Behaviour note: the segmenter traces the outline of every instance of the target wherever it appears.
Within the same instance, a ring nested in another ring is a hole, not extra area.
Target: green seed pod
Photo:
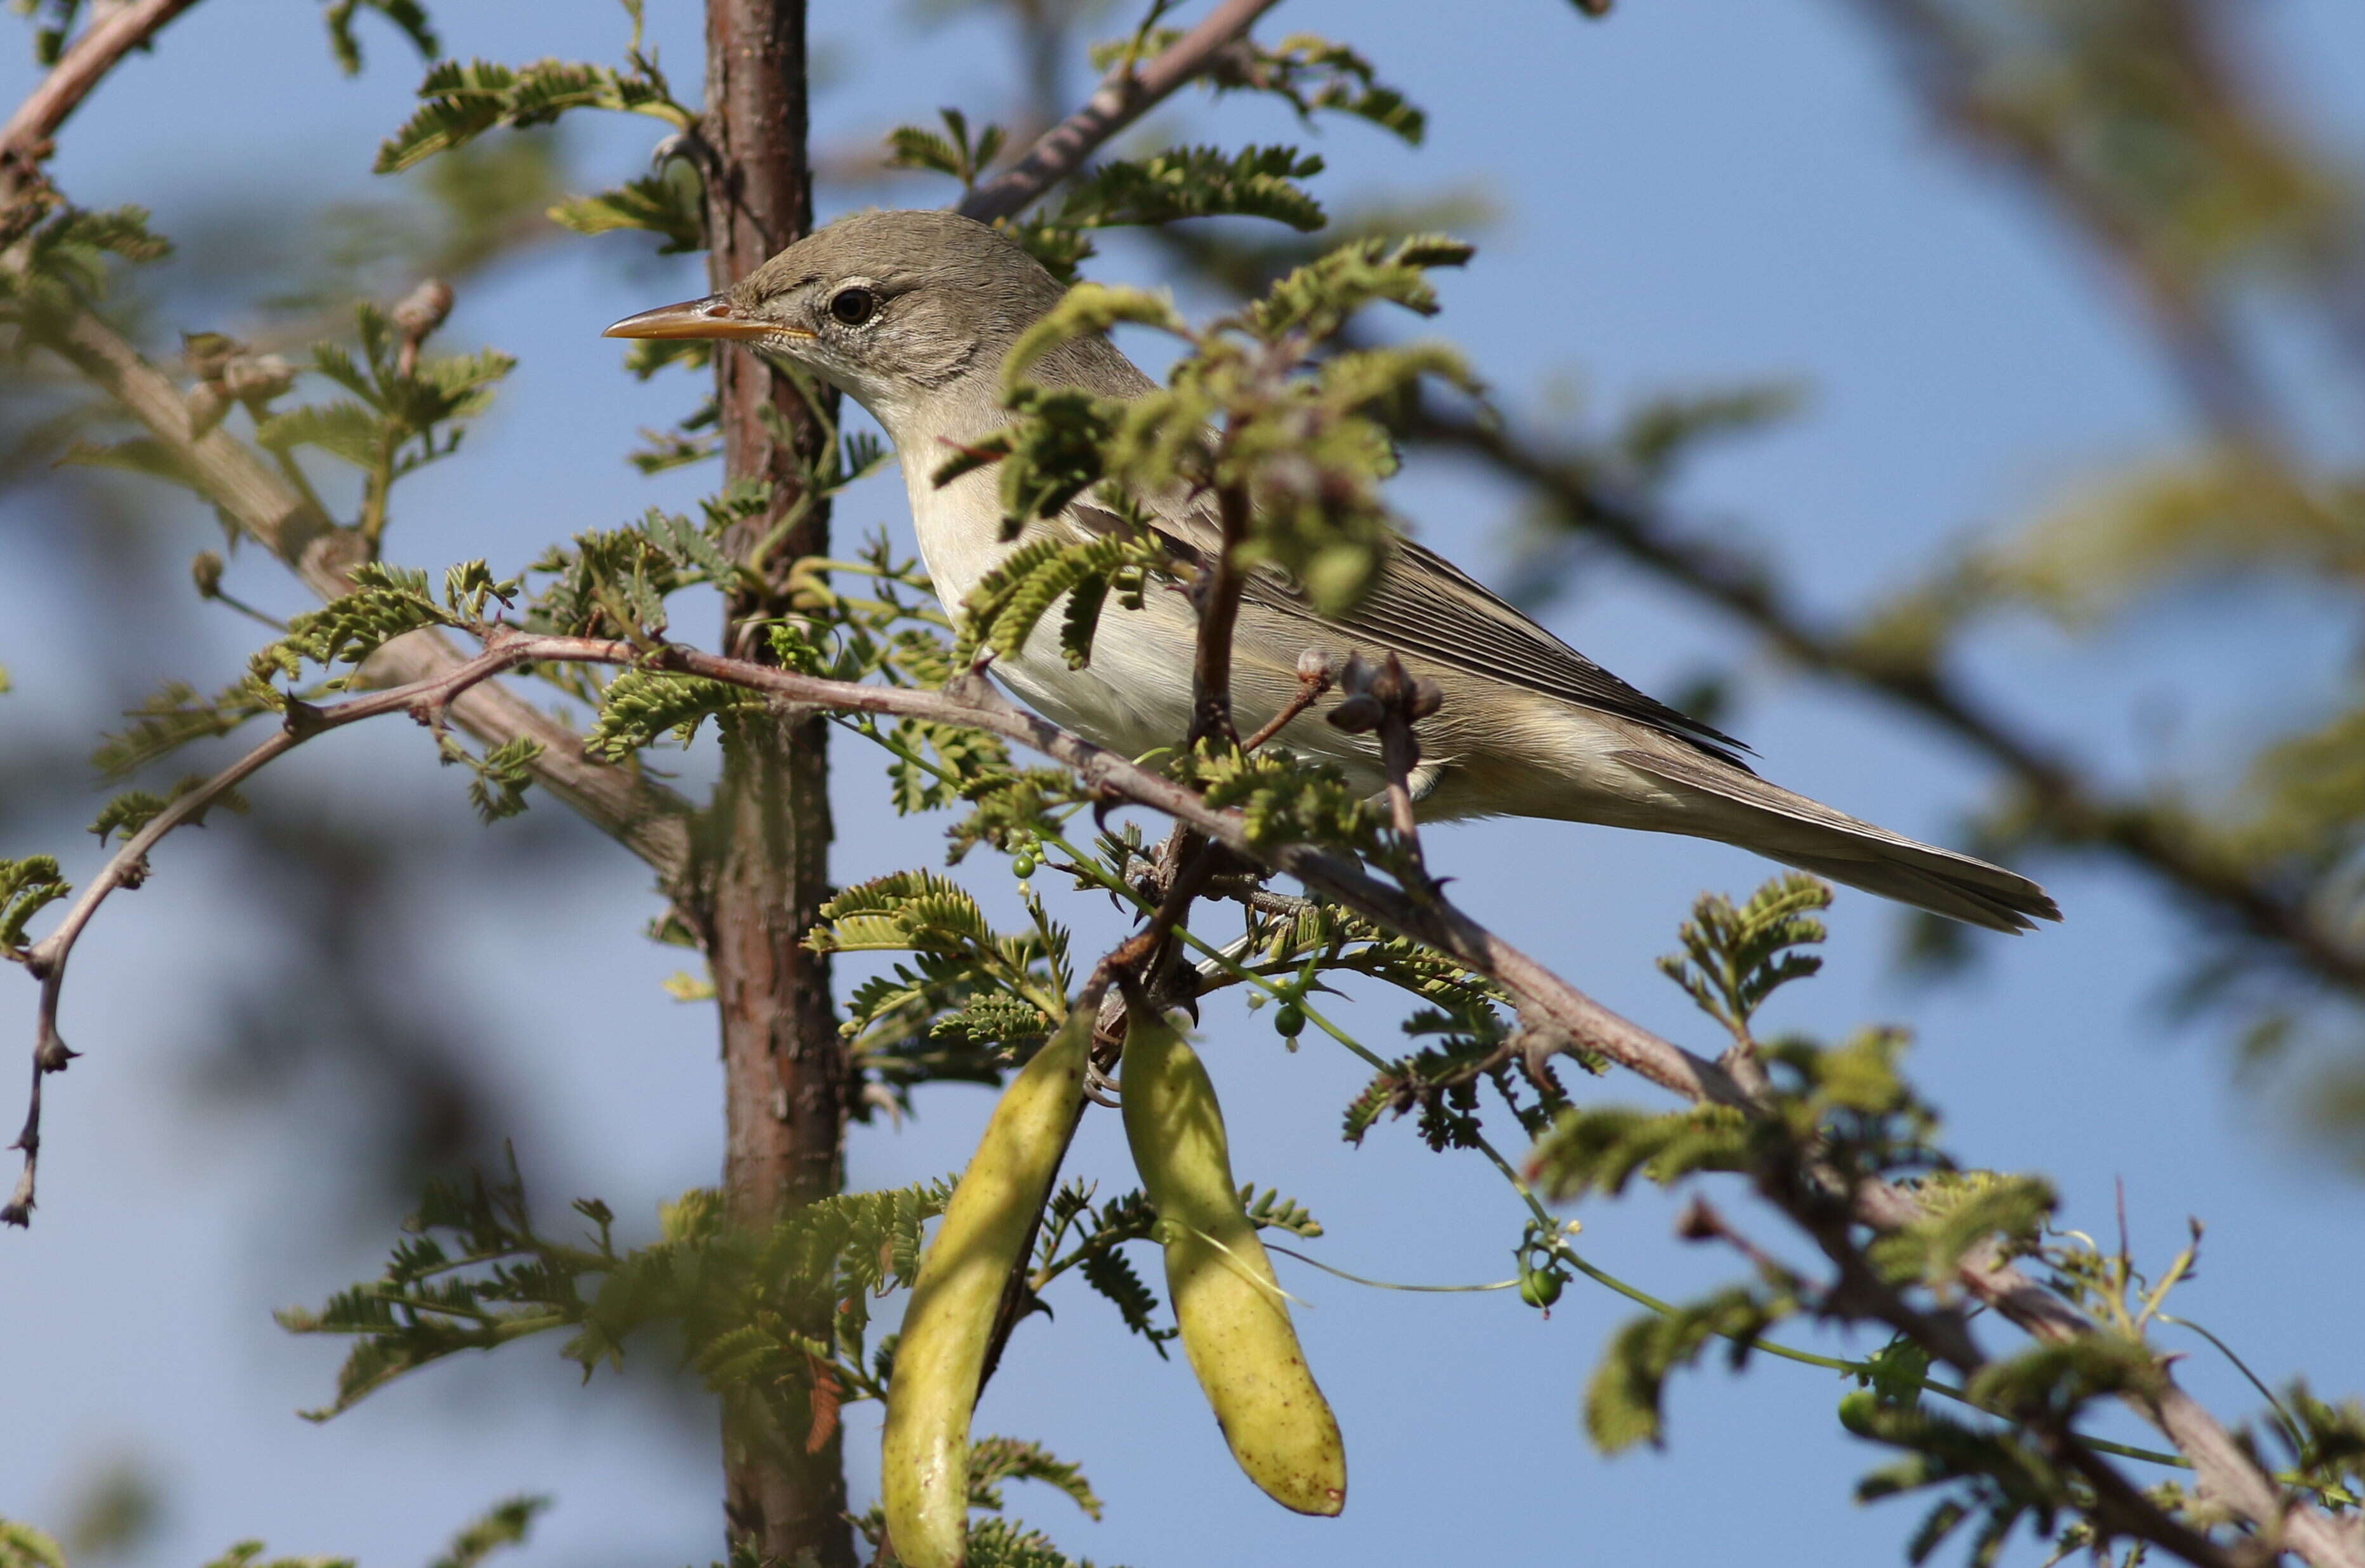
[[[1523,1271],[1519,1287],[1521,1299],[1529,1305],[1539,1308],[1547,1308],[1559,1300],[1564,1282],[1559,1275],[1549,1271],[1530,1269]]]
[[[1343,1506],[1347,1486],[1343,1446],[1335,1417],[1308,1371],[1274,1271],[1246,1213],[1230,1166],[1226,1133],[1213,1086],[1196,1054],[1164,1020],[1137,1009],[1129,1016],[1120,1092],[1128,1140],[1149,1195],[1158,1210],[1169,1286],[1186,1353],[1238,1463],[1254,1483],[1283,1506],[1305,1514],[1336,1515]]]
[[[1090,1011],[1080,1008],[1007,1087],[924,1256],[896,1351],[885,1417],[881,1488],[889,1538],[905,1568],[959,1568],[965,1559],[969,1494],[970,1427],[992,1329],[1005,1285],[1022,1253],[1078,1122],[1093,1021]]]
[[[1284,1038],[1295,1039],[1303,1032],[1306,1020],[1303,1010],[1295,1003],[1285,1003],[1277,1009],[1273,1020],[1273,1025],[1277,1033]]]

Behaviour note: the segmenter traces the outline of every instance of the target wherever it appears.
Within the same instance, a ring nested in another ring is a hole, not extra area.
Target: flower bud
[[[286,360],[275,354],[234,357],[223,367],[219,384],[230,397],[241,401],[267,400],[287,392],[296,379],[297,371]]]
[[[1343,700],[1326,715],[1327,722],[1339,729],[1351,734],[1365,733],[1377,728],[1385,718],[1386,710],[1377,699],[1366,693],[1360,693]]]
[[[1332,683],[1335,674],[1334,663],[1328,650],[1310,646],[1300,653],[1296,662],[1295,674],[1300,683],[1325,689]]]
[[[192,376],[201,382],[218,381],[230,361],[248,352],[244,344],[222,332],[203,331],[183,334],[184,362]]]
[[[391,314],[393,322],[403,337],[415,342],[432,333],[447,318],[453,307],[454,296],[451,285],[440,279],[430,278],[423,281],[394,307]]]
[[[1414,720],[1429,718],[1440,710],[1444,700],[1442,689],[1436,681],[1424,678],[1414,682],[1407,704],[1407,711]]]
[[[211,551],[198,553],[192,562],[191,572],[196,588],[201,598],[211,599],[218,597],[224,570],[224,561],[219,554]]]

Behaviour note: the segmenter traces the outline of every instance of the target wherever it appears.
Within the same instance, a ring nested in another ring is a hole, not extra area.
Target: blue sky
[[[1274,23],[1352,39],[1432,115],[1418,154],[1353,125],[1322,137],[1330,201],[1483,189],[1504,207],[1437,321],[1516,407],[1573,386],[1597,414],[1657,390],[1795,377],[1812,392],[1799,420],[1715,455],[1684,483],[1685,506],[1757,538],[1833,614],[1900,585],[1946,544],[2002,526],[2079,473],[2172,442],[2180,414],[2139,333],[2087,260],[1929,137],[1842,6],[1638,0],[1607,25],[1583,26],[1559,1],[1290,0]],[[140,1563],[197,1562],[241,1536],[386,1566],[426,1560],[452,1527],[499,1495],[541,1490],[558,1500],[520,1563],[702,1562],[720,1541],[712,1441],[616,1379],[581,1389],[543,1346],[434,1370],[322,1428],[290,1415],[325,1395],[336,1350],[281,1336],[266,1313],[371,1272],[375,1255],[304,1219],[339,1128],[206,1109],[185,1092],[184,1001],[252,959],[249,933],[221,918],[227,824],[167,844],[149,888],[109,907],[76,958],[65,1030],[85,1057],[52,1088],[39,1225],[0,1238],[0,1515],[55,1522],[94,1467],[128,1457],[165,1487],[167,1518]],[[1831,1421],[1835,1379],[1777,1362],[1679,1383],[1668,1452],[1599,1460],[1576,1427],[1578,1389],[1626,1304],[1579,1282],[1545,1321],[1508,1297],[1376,1294],[1296,1271],[1309,1357],[1342,1417],[1353,1479],[1344,1518],[1308,1522],[1265,1505],[1233,1471],[1184,1372],[1128,1339],[1098,1300],[1075,1294],[1020,1335],[979,1419],[1083,1462],[1110,1506],[1102,1525],[1018,1488],[1015,1508],[1098,1562],[1893,1561],[1919,1510],[1852,1506],[1850,1483],[1876,1460]],[[1841,894],[1826,976],[1779,999],[1771,1024],[1832,1036],[1876,1018],[1911,1024],[1916,1070],[1967,1159],[2056,1176],[2070,1224],[2104,1234],[2120,1179],[2138,1249],[2164,1259],[2193,1214],[2211,1225],[2202,1276],[2180,1300],[2274,1380],[2304,1369],[2321,1389],[2365,1387],[2354,1308],[2365,1192],[2298,1147],[2282,1104],[2235,1087],[2221,1041],[2164,1006],[2187,947],[2178,923],[2125,875],[2076,864],[2040,868],[2069,920],[2031,938],[1988,941],[1968,980],[1920,990],[1895,976],[1896,915],[1863,894]],[[582,833],[559,868],[428,892],[446,1008],[495,1045],[487,1070],[526,1108],[519,1154],[545,1200],[595,1190],[645,1234],[656,1202],[714,1177],[720,1128],[711,1019],[659,991],[681,957],[637,935],[655,905],[639,868]],[[617,454],[687,405],[685,384],[635,386],[600,326],[700,286],[687,265],[645,263],[625,241],[557,242],[481,280],[462,297],[443,346],[499,345],[522,362],[465,453],[400,491],[392,554],[428,567],[478,554],[513,570],[550,537],[689,500],[711,476],[634,477]],[[208,0],[108,84],[67,131],[57,174],[84,204],[148,203],[162,225],[263,185],[345,200],[371,193],[370,152],[408,110],[416,62],[365,21],[372,69],[339,78],[306,7]],[[1216,1006],[1205,1032],[1242,1175],[1297,1195],[1328,1227],[1319,1255],[1354,1272],[1429,1283],[1503,1278],[1523,1216],[1498,1177],[1384,1126],[1355,1151],[1335,1131],[1362,1071],[1318,1043],[1289,1055],[1261,1025]],[[2327,694],[2279,672],[2327,669],[2349,625],[2332,614],[2238,639],[2209,602],[2183,602],[2080,644],[2037,625],[2001,626],[1972,650],[1975,678],[2082,755],[2124,770],[2158,753],[2192,766],[2309,713]],[[1756,660],[1737,633],[1615,566],[1594,566],[1546,617],[1572,643],[1643,687],[1666,691],[1709,659],[1743,656],[1744,701],[1732,722],[1776,778],[1902,831],[1944,841],[1985,782],[1977,762],[1934,734]],[[1702,888],[1745,891],[1770,868],[1723,846],[1559,825],[1483,823],[1439,831],[1429,851],[1466,905],[1616,1007],[1687,1040],[1704,1032],[1650,962]],[[956,103],[991,113],[1010,77],[1001,41],[970,24],[919,38],[877,7],[818,4],[813,28],[845,73],[815,104],[816,134],[843,142]],[[17,680],[0,724],[94,720],[84,666],[106,628],[50,576],[40,532],[60,521],[0,498],[20,568],[0,577],[0,657]],[[465,815],[460,786],[406,725],[308,747],[282,770],[354,818]],[[2333,0],[2277,0],[2270,69],[2355,145],[2365,16]],[[622,31],[612,6],[446,6],[449,52],[612,58]],[[1669,1238],[1669,1204],[1647,1197],[1579,1210],[1588,1258],[1668,1297],[1721,1279],[1727,1261]],[[946,1173],[967,1157],[989,1100],[956,1087],[925,1095],[915,1123],[857,1132],[851,1166],[862,1186]],[[1517,516],[1499,491],[1446,469],[1409,474],[1397,498],[1429,543],[1499,575]],[[891,817],[871,761],[848,742],[836,761],[840,880],[937,857],[932,831]],[[574,149],[586,184],[635,171],[655,132],[638,121],[588,128]],[[839,536],[908,532],[900,490],[880,480],[839,503]],[[228,617],[156,678],[230,678],[248,644]],[[1293,135],[1284,116],[1187,106],[1190,126],[1230,143]],[[650,30],[686,83],[700,59],[695,6],[656,0]],[[1115,1118],[1089,1117],[1071,1170],[1129,1182]],[[2251,1405],[2224,1365],[2196,1354],[2189,1380],[2224,1411]],[[297,603],[266,565],[242,561],[232,587],[263,603]],[[0,983],[0,1040],[27,1036],[32,988]],[[1149,252],[1115,244],[1095,275],[1153,282]],[[875,1478],[874,1424],[857,1417],[857,1495]],[[2180,714],[2163,742],[2135,718],[2154,699]],[[31,80],[15,50],[0,60],[0,97]],[[209,519],[180,511],[187,552],[212,543]],[[1355,1022],[1384,1042],[1395,1014],[1374,1004]]]

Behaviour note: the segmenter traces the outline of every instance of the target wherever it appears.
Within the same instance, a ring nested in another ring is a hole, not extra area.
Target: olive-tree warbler
[[[1652,699],[1586,658],[1434,553],[1400,540],[1359,604],[1335,619],[1318,614],[1287,577],[1264,567],[1250,572],[1235,631],[1232,696],[1244,732],[1280,713],[1297,690],[1301,657],[1379,660],[1390,654],[1442,689],[1443,707],[1419,727],[1424,761],[1411,781],[1426,819],[1505,814],[1587,822],[1724,840],[1808,871],[1976,924],[2013,932],[2059,913],[2041,887],[2013,872],[1888,832],[1757,778],[1730,737]],[[723,293],[639,313],[607,329],[611,337],[724,340],[802,368],[858,401],[897,446],[921,551],[939,598],[954,608],[1009,549],[996,483],[981,470],[937,486],[933,476],[951,453],[1007,423],[1001,371],[1011,345],[1061,298],[1064,287],[1020,246],[992,227],[939,211],[875,211],[844,218],[791,245]],[[1128,756],[1178,744],[1192,725],[1196,614],[1187,595],[1150,593],[1137,610],[1107,605],[1086,667],[1070,668],[1059,644],[1055,613],[992,672],[1049,720]],[[1035,381],[1128,398],[1154,389],[1149,378],[1104,336],[1062,342],[1029,367]],[[1375,790],[1382,782],[1376,740],[1324,723],[1318,706],[1283,730],[1278,744],[1338,766]],[[1221,537],[1205,505],[1186,497],[1135,497],[1180,554],[1206,560]],[[1018,538],[1058,528],[1081,537],[1119,524],[1110,513],[1082,500]]]

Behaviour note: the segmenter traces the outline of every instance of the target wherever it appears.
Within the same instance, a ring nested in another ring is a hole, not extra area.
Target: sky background
[[[1759,539],[1820,610],[1859,607],[2087,472],[2171,443],[2180,414],[2136,326],[2083,256],[1924,132],[1868,37],[1838,4],[1640,0],[1595,27],[1555,0],[1294,0],[1266,26],[1349,38],[1431,115],[1419,152],[1351,123],[1320,136],[1330,204],[1484,192],[1502,207],[1437,321],[1514,407],[1607,411],[1659,390],[1796,378],[1811,393],[1799,419],[1704,460],[1678,492],[1687,510]],[[188,1565],[252,1535],[282,1551],[423,1562],[465,1518],[517,1491],[556,1499],[518,1563],[686,1563],[720,1551],[715,1451],[703,1407],[666,1399],[654,1363],[579,1388],[550,1343],[443,1364],[318,1428],[290,1413],[326,1399],[340,1348],[281,1335],[267,1315],[373,1273],[391,1232],[338,1224],[340,1145],[370,1109],[321,1095],[230,1103],[194,1087],[189,1045],[229,985],[267,969],[269,931],[221,820],[165,845],[147,889],[111,902],[76,955],[62,1027],[84,1058],[50,1085],[37,1226],[0,1238],[0,1515],[61,1526],[95,1474],[129,1464],[161,1491],[162,1522],[131,1561]],[[1282,1261],[1312,1362],[1339,1412],[1352,1466],[1345,1517],[1305,1521],[1265,1504],[1233,1469],[1181,1362],[1161,1362],[1080,1290],[1019,1334],[977,1420],[1082,1462],[1109,1506],[1104,1524],[1019,1486],[1013,1510],[1099,1562],[1894,1562],[1921,1509],[1846,1500],[1875,1455],[1837,1429],[1835,1377],[1773,1361],[1677,1381],[1667,1451],[1600,1460],[1577,1427],[1582,1381],[1628,1304],[1579,1280],[1546,1320],[1510,1297],[1366,1292]],[[1968,1161],[2054,1175],[2068,1224],[2107,1237],[2118,1182],[2139,1252],[2162,1262],[2194,1214],[2210,1224],[2202,1277],[2177,1298],[2276,1382],[2303,1370],[2325,1391],[2365,1387],[2355,1304],[2365,1286],[2365,1189],[2299,1143],[2284,1102],[2236,1085],[2222,1038],[2166,1006],[2189,950],[2177,920],[2125,874],[2064,862],[2039,868],[2068,921],[2016,942],[1981,937],[1971,975],[1933,988],[1900,978],[1894,911],[1842,890],[1824,978],[1784,992],[1766,1022],[1830,1037],[1875,1019],[1911,1025],[1914,1070]],[[645,1237],[657,1202],[715,1178],[721,1133],[712,1015],[659,990],[684,956],[640,937],[656,906],[641,867],[544,802],[529,823],[494,826],[474,873],[421,882],[410,924],[382,939],[432,956],[431,1011],[476,1042],[544,1209],[596,1192]],[[629,311],[701,290],[694,266],[622,238],[538,247],[471,284],[438,346],[499,345],[521,362],[463,454],[398,490],[391,556],[431,568],[476,554],[514,571],[553,537],[689,501],[713,482],[703,469],[641,480],[618,454],[689,405],[687,380],[634,385],[598,330]],[[383,194],[366,169],[378,139],[408,115],[418,62],[366,18],[367,73],[339,77],[308,6],[209,0],[112,78],[67,129],[56,174],[84,206],[147,203],[167,233],[204,213]],[[1297,1196],[1328,1227],[1317,1254],[1351,1271],[1420,1283],[1505,1278],[1524,1211],[1476,1158],[1430,1156],[1401,1125],[1349,1149],[1336,1129],[1362,1070],[1314,1037],[1295,1055],[1227,1003],[1205,1030],[1242,1175]],[[2356,631],[2327,598],[2267,637],[2196,595],[2078,643],[2032,622],[1982,634],[1969,668],[2081,755],[2127,777],[2165,758],[2195,773],[2326,700],[2303,678]],[[1924,728],[1747,658],[1747,638],[1630,573],[1596,564],[1544,615],[1553,631],[1645,689],[1666,692],[1720,659],[1745,664],[1736,728],[1774,778],[1904,832],[1945,842],[1983,789],[1978,762]],[[1436,830],[1428,850],[1466,906],[1619,1010],[1697,1044],[1707,1031],[1650,963],[1703,888],[1745,892],[1773,868],[1724,846],[1557,824],[1484,823]],[[846,145],[958,103],[979,118],[1008,102],[1013,58],[998,32],[971,23],[919,34],[898,10],[822,2],[813,29],[836,74],[813,110],[817,139]],[[96,726],[109,627],[54,534],[72,516],[0,496],[11,568],[0,577],[1,734]],[[280,765],[278,785],[353,823],[471,834],[462,786],[408,725],[333,735]],[[2335,0],[2271,0],[2272,77],[2352,150],[2365,130],[2365,13]],[[624,26],[613,6],[483,0],[438,14],[448,54],[615,59]],[[1579,1210],[1588,1259],[1669,1298],[1725,1278],[1729,1260],[1670,1238],[1671,1204],[1650,1195]],[[1472,476],[1441,465],[1408,474],[1396,498],[1425,541],[1498,580],[1514,558],[1515,508]],[[991,1097],[958,1086],[927,1092],[915,1122],[855,1132],[853,1184],[884,1186],[954,1170],[969,1154]],[[933,828],[893,819],[873,759],[850,740],[835,754],[841,881],[939,857]],[[147,675],[217,686],[238,673],[253,629],[220,614]],[[578,119],[574,167],[587,189],[637,173],[657,128]],[[1284,115],[1189,100],[1170,119],[1233,144],[1295,135]],[[892,473],[839,501],[838,538],[910,531]],[[698,78],[697,7],[652,0],[649,30],[687,93]],[[1130,1185],[1116,1117],[1087,1117],[1070,1171]],[[65,848],[77,879],[100,857],[71,834],[100,796],[3,855]],[[2184,1375],[2228,1416],[2254,1401],[2218,1359],[2197,1353]],[[300,601],[267,561],[234,563],[232,589],[286,611]],[[174,559],[217,542],[211,520],[189,507],[155,514]],[[858,1506],[875,1489],[875,1413],[857,1411],[848,1452]],[[29,1038],[33,987],[0,978],[0,1040]],[[1157,282],[1152,251],[1115,242],[1092,275]],[[0,99],[34,79],[22,49],[0,52]],[[1383,1003],[1349,1015],[1384,1045],[1398,1014]],[[1080,951],[1113,927],[1076,899]],[[1642,1086],[1613,1081],[1586,1092],[1649,1104]],[[242,328],[163,310],[158,329]],[[998,861],[973,878],[1009,905]]]

